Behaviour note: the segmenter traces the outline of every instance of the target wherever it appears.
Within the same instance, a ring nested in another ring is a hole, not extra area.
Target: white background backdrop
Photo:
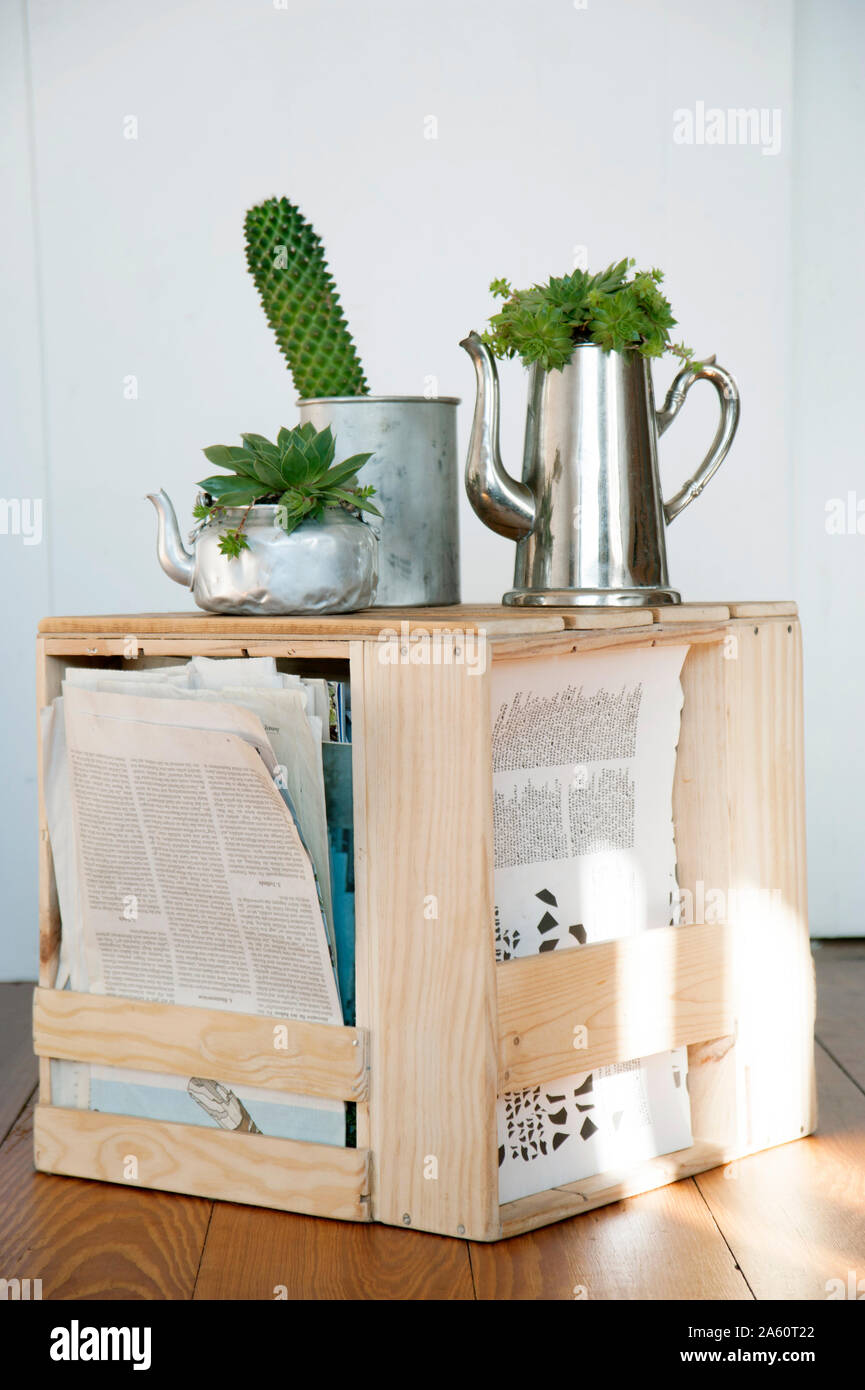
[[[203,464],[201,446],[294,423],[293,390],[244,267],[242,225],[246,206],[277,193],[297,201],[321,234],[374,393],[421,393],[432,374],[442,394],[462,394],[461,449],[468,433],[474,374],[457,341],[490,314],[489,279],[502,274],[518,285],[571,269],[576,245],[587,247],[591,269],[627,254],[661,268],[685,341],[735,372],[744,408],[733,451],[707,493],[672,526],[668,539],[671,578],[687,599],[797,598],[805,628],[811,912],[815,935],[863,933],[865,878],[860,809],[865,753],[862,719],[865,535],[826,535],[826,500],[864,497],[859,337],[865,302],[862,271],[865,7],[856,0],[589,0],[585,9],[568,0],[436,0],[327,0],[0,0],[3,201],[0,496],[44,499],[43,543],[0,534],[4,621],[0,696],[2,883],[0,979],[35,975],[35,797],[33,635],[40,615],[178,609],[192,601],[156,567],[154,514],[142,494],[163,485],[187,515]],[[673,143],[673,111],[697,105],[780,110],[781,150]],[[513,547],[484,528],[462,507],[463,598],[497,602],[512,577]],[[661,447],[668,496],[702,454],[714,429],[714,392],[697,390]],[[518,363],[503,369],[503,454],[518,470],[525,388]],[[674,368],[656,365],[656,394],[664,391]],[[137,378],[137,400],[123,393],[129,376]]]

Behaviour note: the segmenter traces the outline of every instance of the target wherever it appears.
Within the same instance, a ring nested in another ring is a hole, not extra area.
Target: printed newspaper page
[[[494,837],[497,959],[504,960],[621,937],[669,923],[676,884],[676,860],[672,813],[672,787],[682,701],[680,678],[686,645],[497,663],[493,672]],[[673,1052],[568,1077],[499,1099],[500,1201],[505,1202],[691,1144],[686,1048]]]
[[[327,1023],[343,1022],[313,869],[293,819],[273,779],[279,768],[260,721],[248,711],[228,705],[189,703],[105,694],[66,685],[62,701],[80,887],[80,917],[89,984],[92,992]],[[344,1104],[226,1086],[212,1078],[179,1079],[112,1068],[90,1068],[88,1104],[94,1108],[204,1123],[344,1144]],[[82,1104],[84,1078],[77,1078],[73,1093]]]
[[[293,820],[272,780],[277,763],[270,751],[270,771],[260,752],[269,748],[263,728],[253,714],[231,707],[231,730],[220,705],[186,705],[66,688],[64,698],[73,810],[79,847],[85,945],[92,991],[282,1016],[307,1021],[341,1023],[337,992],[312,868]],[[212,728],[179,727],[182,720],[209,720]],[[250,743],[234,730],[244,724]]]
[[[71,668],[64,685],[85,685],[92,690],[163,699],[214,702],[247,709],[260,718],[277,763],[283,770],[282,779],[317,874],[331,947],[335,950],[321,745],[322,729],[320,716],[307,710],[324,681],[301,682],[300,678],[276,672],[273,658],[213,659],[198,657],[185,666],[135,672],[96,672],[88,668]],[[172,717],[170,723],[186,723],[190,720]],[[190,721],[201,726],[201,719]]]

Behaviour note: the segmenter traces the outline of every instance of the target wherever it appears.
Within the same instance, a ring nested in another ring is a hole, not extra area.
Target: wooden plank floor
[[[42,1278],[44,1299],[140,1298],[145,1299],[404,1299],[491,1300],[826,1299],[826,1281],[865,1275],[865,942],[835,942],[817,946],[820,1132],[812,1137],[497,1245],[481,1245],[387,1227],[365,1227],[35,1173],[32,1169],[32,1116],[36,1071],[29,1044],[30,986],[0,984],[0,1042],[4,1059],[0,1093],[0,1277]]]

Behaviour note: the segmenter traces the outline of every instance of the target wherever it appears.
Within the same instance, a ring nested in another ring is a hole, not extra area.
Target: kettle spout
[[[153,503],[158,515],[157,557],[164,571],[176,582],[186,587],[191,587],[194,575],[194,558],[183,545],[174,508],[166,493],[162,489],[146,496]]]
[[[473,509],[484,523],[497,533],[517,541],[532,531],[535,519],[535,503],[530,488],[524,483],[514,479],[504,470],[499,451],[499,387],[496,366],[491,352],[474,331],[459,343],[473,360],[477,381],[477,394],[466,467],[466,489]]]

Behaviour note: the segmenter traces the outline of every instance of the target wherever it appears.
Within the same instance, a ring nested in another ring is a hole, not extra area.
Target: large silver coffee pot
[[[571,361],[561,371],[530,367],[522,481],[514,479],[504,470],[499,451],[499,385],[493,354],[474,332],[461,343],[473,360],[477,377],[477,397],[466,470],[466,487],[473,509],[492,530],[517,541],[514,587],[502,600],[511,605],[599,605],[630,606],[681,602],[679,593],[669,586],[664,527],[700,494],[727,454],[739,423],[739,394],[734,377],[713,361],[682,369],[674,379],[660,412],[655,409],[649,360],[636,353],[606,352],[592,343],[576,344]],[[693,383],[708,379],[718,392],[722,414],[712,446],[695,473],[670,501],[663,501],[658,473],[657,440],[675,419]]]

